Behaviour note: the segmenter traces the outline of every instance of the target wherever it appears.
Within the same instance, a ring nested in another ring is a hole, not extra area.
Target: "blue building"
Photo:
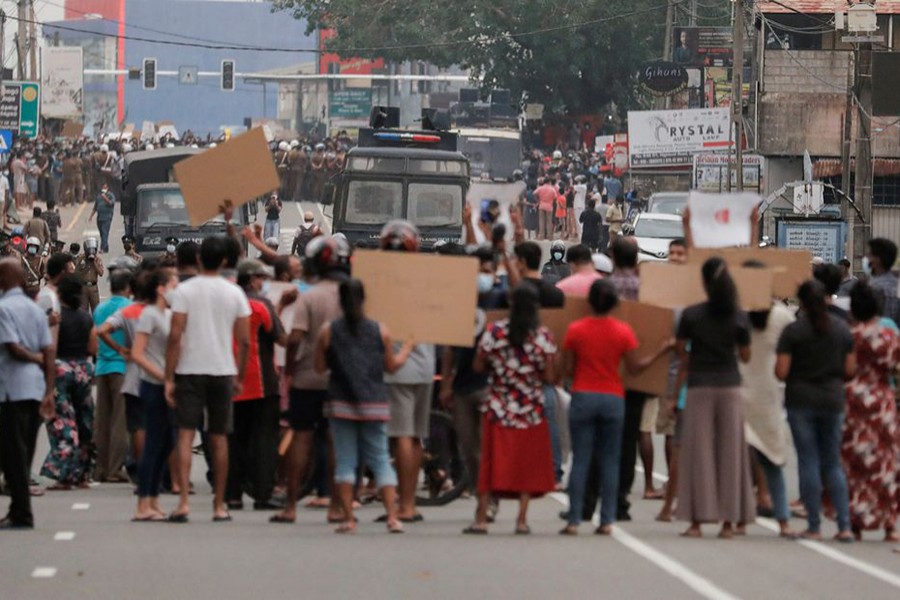
[[[219,74],[223,60],[234,60],[236,73],[260,73],[316,60],[316,35],[306,35],[306,22],[294,19],[288,11],[272,12],[270,3],[181,0],[124,0],[124,19],[114,12],[99,19],[68,11],[69,20],[44,24],[44,35],[62,45],[83,45],[86,70],[140,69],[145,58],[156,58],[158,74],[156,90],[144,90],[142,79],[130,79],[128,75],[85,75],[85,124],[87,134],[115,130],[118,122],[134,123],[139,127],[143,121],[172,121],[180,133],[189,129],[200,135],[218,135],[222,126],[242,125],[246,118],[276,118],[278,84],[245,83],[240,76],[235,77],[235,91],[221,91]],[[197,69],[201,74],[193,84],[180,83],[177,74],[180,68]],[[259,51],[253,48],[291,48],[296,52]],[[228,46],[232,49],[214,49],[202,46]]]

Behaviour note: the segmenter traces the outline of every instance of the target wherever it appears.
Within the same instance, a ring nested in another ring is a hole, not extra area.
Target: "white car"
[[[647,213],[662,213],[676,215],[681,215],[687,203],[689,194],[688,192],[658,192],[651,195],[648,200],[647,209]]]
[[[662,213],[642,213],[637,216],[634,225],[628,228],[628,232],[636,241],[639,249],[638,262],[653,261],[667,261],[669,251],[669,244],[672,240],[684,237],[683,225],[681,216]]]

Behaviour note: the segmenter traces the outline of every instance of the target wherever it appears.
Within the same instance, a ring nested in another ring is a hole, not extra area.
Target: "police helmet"
[[[382,230],[380,236],[380,247],[384,250],[415,252],[419,251],[420,243],[420,239],[419,232],[416,226],[410,222],[405,220],[392,220],[385,225]]]
[[[305,255],[308,262],[315,272],[321,275],[325,275],[336,270],[349,272],[350,262],[352,251],[346,240],[336,236],[329,237],[325,236],[319,236],[310,241],[305,248]]]

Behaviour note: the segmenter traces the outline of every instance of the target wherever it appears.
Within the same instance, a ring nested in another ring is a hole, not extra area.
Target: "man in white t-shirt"
[[[166,352],[165,391],[167,403],[175,409],[176,424],[179,429],[177,448],[180,466],[180,503],[168,519],[173,522],[186,522],[188,518],[192,445],[196,430],[205,423],[211,452],[215,494],[213,521],[231,521],[225,502],[225,492],[228,470],[227,436],[232,428],[232,395],[240,391],[250,346],[249,319],[251,312],[246,296],[240,288],[218,274],[226,259],[226,244],[223,236],[204,239],[200,249],[202,268],[201,274],[182,283],[172,292],[169,300],[172,311],[171,328]]]

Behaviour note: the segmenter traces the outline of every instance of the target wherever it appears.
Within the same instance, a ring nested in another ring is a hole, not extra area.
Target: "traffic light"
[[[234,71],[235,63],[233,60],[223,60],[221,66],[221,89],[224,91],[234,91],[235,87]]]
[[[155,90],[157,86],[156,76],[157,74],[157,60],[154,58],[146,58],[143,62],[143,89],[148,90]]]

